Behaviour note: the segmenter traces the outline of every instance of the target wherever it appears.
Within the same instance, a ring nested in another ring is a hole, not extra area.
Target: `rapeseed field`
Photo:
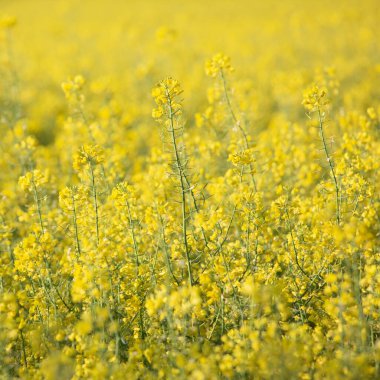
[[[378,0],[311,1],[305,0],[192,0],[111,0],[0,0],[0,379],[51,379],[190,379],[195,380],[240,379],[353,379],[380,379],[380,5]]]

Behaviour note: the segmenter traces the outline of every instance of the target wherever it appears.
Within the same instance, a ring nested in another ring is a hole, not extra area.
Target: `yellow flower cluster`
[[[254,155],[253,157],[254,152],[252,148],[250,148],[240,152],[231,154],[228,159],[236,166],[240,166],[249,165],[253,163],[254,163]]]
[[[29,192],[31,193],[42,187],[48,182],[48,173],[46,172],[44,173],[37,169],[34,170],[26,173],[25,175],[20,177],[18,183],[20,187],[23,191],[28,193]]]
[[[82,186],[72,186],[70,187],[66,187],[62,190],[60,191],[59,196],[59,203],[62,209],[65,210],[70,211],[74,211],[75,203],[82,204],[84,203],[87,197],[86,190],[86,188]]]
[[[312,112],[314,112],[322,109],[330,102],[327,96],[327,92],[326,89],[321,88],[317,85],[313,85],[307,90],[306,90],[304,94],[304,98],[302,103],[307,111]]]
[[[211,77],[215,77],[221,73],[222,72],[231,72],[233,71],[233,67],[231,65],[230,61],[230,57],[227,56],[221,53],[219,53],[215,55],[210,59],[206,61],[205,68],[206,75],[210,76]]]
[[[90,167],[94,167],[98,165],[104,161],[104,151],[100,146],[96,145],[84,145],[76,153],[73,158],[73,167],[76,171],[80,172],[84,168]]]
[[[178,97],[182,92],[179,81],[170,77],[159,82],[152,90],[152,96],[156,102],[157,108],[154,108],[152,112],[152,117],[157,120],[159,120],[163,117],[173,118],[175,114],[180,114],[182,107],[181,103],[178,99]]]
[[[63,82],[62,85],[61,85],[65,95],[68,100],[72,100],[82,89],[85,83],[83,76],[79,75],[77,75],[73,78],[69,78],[68,81]]]
[[[336,2],[221,0],[212,4],[212,18],[204,1],[145,1],[113,2],[72,0],[68,2],[37,0],[1,2],[1,10],[16,17],[0,17],[0,379],[54,380],[153,379],[186,380],[298,379],[303,380],[374,380],[380,378],[380,100],[378,37],[378,0]],[[220,48],[230,53],[232,60],[224,54],[211,55]],[[71,77],[60,86],[63,79],[76,72],[85,74]]]

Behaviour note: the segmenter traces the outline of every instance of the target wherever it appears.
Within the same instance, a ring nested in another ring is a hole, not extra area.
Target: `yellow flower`
[[[230,57],[227,56],[221,53],[217,53],[219,54],[214,55],[211,59],[207,60],[205,66],[206,75],[210,76],[211,77],[216,77],[219,73],[224,72],[231,72],[234,70],[230,62]]]
[[[66,211],[74,211],[74,206],[76,209],[80,205],[84,203],[87,198],[87,189],[82,186],[73,186],[71,187],[66,187],[60,191],[59,196],[59,203],[62,208]]]
[[[104,150],[98,145],[83,145],[74,156],[73,161],[73,167],[76,171],[80,172],[85,168],[89,166],[93,167],[100,164],[104,161]]]
[[[255,160],[253,154],[253,150],[254,149],[250,148],[242,151],[238,153],[232,154],[230,154],[229,159],[235,166],[241,166],[253,164]]]
[[[154,109],[153,109],[152,113],[152,117],[155,119],[159,119],[163,116],[163,112],[162,108],[156,108]]]
[[[24,176],[20,177],[18,183],[22,190],[26,192],[33,192],[40,188],[48,182],[48,171],[45,171],[44,173],[37,169],[34,170],[25,174]]]
[[[75,99],[80,100],[84,100],[84,97],[82,93],[81,95],[81,91],[85,83],[85,78],[81,75],[76,75],[74,78],[70,77],[67,81],[63,82],[61,86],[64,93],[67,99],[71,101]]]
[[[307,111],[310,112],[314,112],[318,110],[322,110],[325,106],[329,104],[330,102],[327,96],[327,91],[325,88],[321,88],[317,85],[312,85],[310,88],[305,91],[304,96],[302,103]]]
[[[178,116],[182,110],[182,106],[181,101],[178,101],[178,97],[182,92],[182,90],[178,80],[169,77],[159,82],[152,90],[152,96],[156,102],[157,106],[152,112],[152,117],[158,121],[160,121],[164,116],[167,118],[172,118],[176,115]]]

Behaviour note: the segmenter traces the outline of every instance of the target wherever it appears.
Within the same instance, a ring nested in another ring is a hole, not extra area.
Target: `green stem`
[[[34,199],[36,204],[39,221],[39,222],[41,229],[43,235],[45,232],[43,224],[41,207],[40,198],[39,198],[36,185],[33,178],[32,182],[33,186],[33,191]]]
[[[93,200],[93,204],[95,212],[96,235],[97,241],[97,245],[99,245],[99,216],[98,207],[97,194],[97,190],[96,186],[94,170],[93,165],[91,162],[90,165],[91,181]]]
[[[220,71],[223,87],[225,99],[227,105],[233,120],[240,131],[242,135],[244,141],[245,147],[245,149],[249,149],[248,137],[244,129],[240,124],[240,122],[237,118],[231,104],[230,98],[228,94],[227,86],[225,76],[223,70],[221,69]],[[257,192],[257,188],[256,181],[254,177],[252,163],[249,163],[249,166],[252,183],[256,192]]]
[[[20,331],[20,335],[22,344],[23,360],[25,368],[29,367],[28,366],[27,360],[25,340],[24,335],[22,329]]]
[[[165,256],[165,261],[168,271],[168,275],[170,272],[170,274],[176,283],[179,285],[179,281],[175,275],[174,274],[170,257],[167,246],[166,238],[165,233],[165,229],[161,215],[159,215],[159,217],[161,228],[161,233],[163,245]]]
[[[324,133],[324,127],[323,129],[324,120],[322,116],[320,108],[318,108],[319,128],[320,133],[326,158],[328,162],[333,180],[335,188],[336,198],[336,218],[338,226],[340,223],[340,191],[335,171],[334,166],[334,164],[329,152],[328,149]]]
[[[299,262],[298,256],[299,256],[297,247],[296,246],[294,237],[293,232],[293,228],[290,222],[290,218],[289,213],[287,208],[285,208],[285,212],[287,217],[288,227],[290,233],[292,244],[293,249],[295,258],[296,265],[303,275],[310,279],[312,279],[310,277],[305,271],[302,267]]]
[[[77,216],[75,202],[74,194],[72,192],[72,197],[73,215],[73,221],[75,233],[76,246],[78,258],[81,254],[81,250],[80,245],[78,228],[77,221]]]
[[[183,170],[183,165],[180,158],[178,150],[175,132],[174,122],[174,118],[171,98],[168,89],[166,93],[167,98],[169,115],[170,127],[170,132],[172,140],[174,154],[175,158],[176,166],[178,173],[181,191],[181,201],[182,223],[182,228],[183,242],[185,250],[189,282],[190,286],[193,286],[193,278],[191,262],[190,257],[190,250],[187,237],[187,224],[186,201],[186,197],[185,178]]]
[[[137,243],[134,230],[132,216],[129,203],[128,200],[126,203],[128,215],[129,224],[129,228],[130,230],[133,243],[135,257],[136,267],[136,272],[137,282],[139,279],[139,264],[140,266],[139,259],[138,247]],[[145,333],[143,317],[143,306],[142,308],[143,303],[140,299],[141,303],[139,311],[139,315],[140,335],[141,339],[145,339]]]

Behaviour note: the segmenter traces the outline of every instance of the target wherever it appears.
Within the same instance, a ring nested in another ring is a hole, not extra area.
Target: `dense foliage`
[[[377,0],[317,1],[144,1],[3,1],[0,22],[0,378],[53,379],[374,379],[380,378],[380,90],[379,9]]]

